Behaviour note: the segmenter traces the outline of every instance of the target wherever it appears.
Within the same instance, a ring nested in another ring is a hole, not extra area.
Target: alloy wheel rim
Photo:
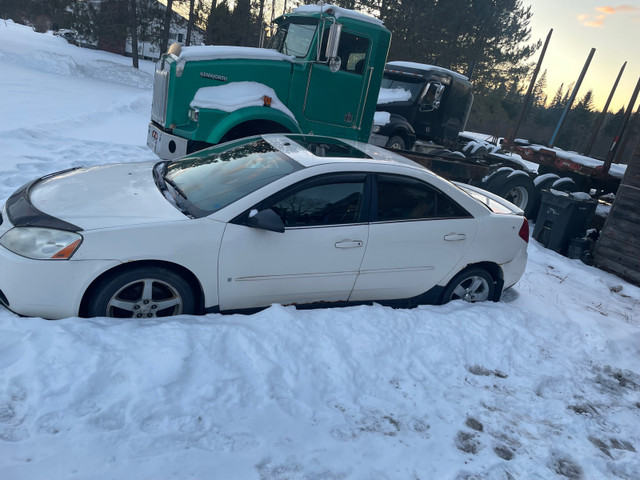
[[[478,276],[471,276],[460,282],[453,291],[451,298],[451,300],[461,299],[468,302],[480,302],[488,300],[489,296],[489,284],[485,278]]]
[[[107,316],[121,318],[146,318],[165,317],[182,313],[183,307],[183,299],[175,287],[168,283],[154,278],[145,278],[136,280],[125,285],[115,292],[113,296],[108,300],[106,311]]]

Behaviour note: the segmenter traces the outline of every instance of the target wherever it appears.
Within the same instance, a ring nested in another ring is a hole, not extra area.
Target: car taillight
[[[524,241],[528,243],[529,239],[529,224],[527,219],[525,218],[521,227],[519,231],[519,235]]]

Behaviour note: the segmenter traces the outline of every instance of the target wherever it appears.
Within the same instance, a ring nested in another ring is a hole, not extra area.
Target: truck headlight
[[[381,127],[380,125],[373,125],[372,129],[372,133],[378,133],[380,131]]]
[[[68,260],[82,243],[82,236],[77,233],[47,228],[33,227],[15,227],[4,234],[0,239],[0,245],[14,253],[32,259],[41,259]]]
[[[199,119],[199,109],[195,108],[193,108],[189,110],[189,117],[193,122],[197,123]]]

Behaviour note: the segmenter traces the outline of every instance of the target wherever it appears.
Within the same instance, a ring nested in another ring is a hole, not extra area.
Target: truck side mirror
[[[445,88],[445,86],[441,84],[437,83],[433,83],[428,86],[424,98],[423,98],[418,111],[424,112],[431,111],[438,109],[440,105]]]
[[[342,25],[341,24],[333,23],[330,28],[328,37],[326,50],[325,57],[328,58],[329,67],[332,72],[335,72],[339,70],[341,65],[341,59],[337,55],[340,41]]]

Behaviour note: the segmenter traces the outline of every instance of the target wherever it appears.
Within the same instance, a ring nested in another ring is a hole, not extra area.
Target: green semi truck
[[[173,159],[211,145],[255,134],[278,132],[306,133],[332,136],[368,142],[391,37],[390,33],[378,19],[353,11],[330,5],[304,5],[276,19],[278,29],[268,48],[217,46],[173,47],[158,61],[155,73],[152,112],[146,144],[162,159]]]

